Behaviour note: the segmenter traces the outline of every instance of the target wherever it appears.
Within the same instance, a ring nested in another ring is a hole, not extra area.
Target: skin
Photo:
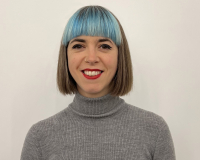
[[[86,97],[92,98],[101,97],[109,93],[109,91],[108,87],[111,81],[115,74],[117,69],[118,49],[114,42],[110,39],[105,37],[93,36],[87,36],[83,35],[75,38],[70,41],[67,50],[68,62],[69,70],[72,76],[76,82],[77,84],[77,88],[80,94]],[[95,69],[99,69],[104,71],[100,77],[96,79],[88,79],[84,77],[82,72],[81,71],[86,68]],[[105,39],[102,41],[101,43],[101,39]],[[85,63],[85,59],[86,57],[86,61]]]

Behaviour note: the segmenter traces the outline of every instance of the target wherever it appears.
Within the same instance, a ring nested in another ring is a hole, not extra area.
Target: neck
[[[109,90],[107,88],[102,91],[102,92],[94,94],[96,93],[94,93],[90,94],[85,92],[78,86],[77,85],[78,93],[85,97],[90,98],[94,98],[103,97],[103,96],[108,94],[109,92]]]
[[[73,102],[69,105],[69,108],[73,110],[72,111],[81,116],[92,117],[101,117],[110,115],[118,111],[124,105],[121,105],[125,103],[123,99],[122,99],[117,96],[113,96],[109,94],[105,95],[101,97],[94,98],[90,98],[82,96],[78,91],[75,95]]]

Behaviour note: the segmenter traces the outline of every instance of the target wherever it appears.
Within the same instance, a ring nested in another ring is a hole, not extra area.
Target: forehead
[[[90,36],[83,35],[76,37],[69,41],[71,42],[68,43],[71,43],[77,40],[77,41],[82,42],[103,42],[108,41],[106,42],[114,43],[110,38],[101,36]]]

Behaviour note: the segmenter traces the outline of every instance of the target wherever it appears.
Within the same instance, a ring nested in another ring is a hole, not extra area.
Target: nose
[[[97,63],[99,62],[99,58],[97,54],[97,50],[96,52],[95,48],[90,48],[92,49],[88,49],[88,52],[85,58],[85,62],[88,63],[92,63],[90,64]]]

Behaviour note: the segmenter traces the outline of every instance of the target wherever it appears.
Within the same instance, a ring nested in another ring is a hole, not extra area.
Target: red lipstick
[[[83,74],[85,78],[90,79],[96,79],[100,77],[102,73],[99,74],[95,76],[89,76],[83,73],[81,74]]]
[[[97,75],[93,76],[89,76],[85,74],[83,73],[85,72],[82,72],[83,76],[88,79],[95,79],[99,78],[102,74],[103,72]]]

